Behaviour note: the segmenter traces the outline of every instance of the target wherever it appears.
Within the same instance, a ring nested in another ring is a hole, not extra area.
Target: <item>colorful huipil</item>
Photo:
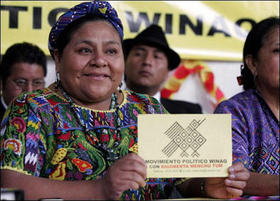
[[[49,89],[49,88],[19,96],[8,109],[7,113],[1,125],[1,169],[8,169],[20,172],[25,174],[57,180],[94,180],[103,176],[108,168],[114,163],[114,160],[107,160],[108,156],[113,154],[119,158],[124,156],[131,152],[137,152],[137,118],[138,114],[160,113],[166,113],[166,111],[159,103],[156,99],[129,91],[123,91],[124,100],[119,109],[117,115],[115,109],[104,111],[97,111],[75,105],[75,114],[73,114],[73,110],[65,99]],[[121,199],[126,199],[147,200],[161,198],[166,198],[166,192],[163,190],[167,187],[173,188],[173,179],[149,179],[146,186],[137,190],[129,190],[123,193]],[[120,119],[119,125],[120,131],[119,138],[114,131],[117,125],[116,119]],[[78,117],[89,129],[85,132],[77,118]]]
[[[232,127],[233,149],[233,160],[239,160],[243,162],[246,167],[251,171],[266,174],[279,175],[279,122],[270,109],[260,94],[257,90],[250,89],[244,92],[242,92],[225,101],[220,103],[214,113],[232,113]]]

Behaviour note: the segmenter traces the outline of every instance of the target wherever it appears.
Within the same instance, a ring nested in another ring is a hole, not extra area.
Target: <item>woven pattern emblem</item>
[[[171,140],[171,141],[167,146],[166,145],[162,151],[165,155],[169,157],[174,153],[175,153],[177,149],[181,149],[182,153],[179,155],[182,157],[199,157],[198,149],[207,141],[205,137],[199,132],[197,130],[198,127],[203,123],[205,119],[201,120],[193,120],[185,129],[176,121],[164,134],[168,136]]]

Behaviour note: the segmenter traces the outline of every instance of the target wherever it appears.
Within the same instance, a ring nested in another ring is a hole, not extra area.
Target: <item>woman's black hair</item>
[[[47,63],[47,59],[46,56],[42,50],[36,45],[30,43],[24,42],[22,43],[16,43],[9,47],[6,51],[2,58],[0,66],[0,72],[1,80],[4,87],[7,79],[10,75],[12,70],[12,65],[16,63],[23,62],[31,64],[37,64],[43,68],[44,75],[45,77],[47,73],[47,69],[46,67]]]
[[[244,90],[246,90],[256,88],[255,83],[254,77],[252,73],[248,67],[245,60],[247,55],[252,55],[253,59],[257,59],[258,55],[258,53],[263,44],[265,36],[275,27],[280,25],[279,21],[279,17],[270,17],[261,21],[254,25],[248,34],[246,39],[245,42],[243,50],[243,64],[244,64],[241,68],[242,83],[243,85]]]

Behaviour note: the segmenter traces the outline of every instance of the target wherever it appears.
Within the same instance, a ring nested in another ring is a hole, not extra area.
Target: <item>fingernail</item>
[[[231,180],[227,179],[225,179],[225,183],[228,185],[232,184],[231,183]]]

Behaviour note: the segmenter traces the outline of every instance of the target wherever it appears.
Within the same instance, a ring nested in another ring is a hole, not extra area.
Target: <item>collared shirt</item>
[[[159,90],[154,96],[151,97],[153,97],[159,101],[160,102],[161,95]]]

